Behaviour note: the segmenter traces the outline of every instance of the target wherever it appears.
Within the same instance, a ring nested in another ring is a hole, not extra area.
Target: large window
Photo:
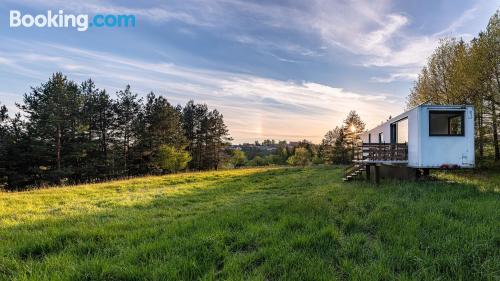
[[[464,111],[429,111],[429,136],[464,136]]]

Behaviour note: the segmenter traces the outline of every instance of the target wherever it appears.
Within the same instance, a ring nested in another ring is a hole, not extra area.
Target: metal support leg
[[[367,165],[365,165],[366,176],[366,180],[370,181],[368,180],[370,180],[371,171],[371,167],[368,163]]]

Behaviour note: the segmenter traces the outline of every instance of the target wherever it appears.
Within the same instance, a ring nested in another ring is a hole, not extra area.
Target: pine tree
[[[365,129],[365,123],[361,119],[359,115],[354,111],[350,111],[344,122],[342,135],[345,140],[346,146],[351,153],[350,159],[354,159],[354,152],[355,148],[361,140],[361,135]]]
[[[178,108],[173,107],[166,99],[160,96],[156,97],[154,93],[150,93],[146,99],[146,103],[138,118],[136,126],[137,143],[136,148],[138,152],[138,159],[139,166],[136,168],[140,174],[149,170],[153,170],[158,168],[155,160],[159,151],[160,147],[167,145],[176,149],[184,149],[186,142],[182,126],[182,115]]]
[[[98,155],[96,156],[97,160],[97,164],[95,168],[98,177],[105,178],[112,176],[111,160],[109,151],[113,134],[113,127],[115,121],[113,107],[113,102],[105,90],[98,91],[95,101],[95,115],[96,135],[98,144],[97,147]]]
[[[223,117],[217,110],[209,111],[206,104],[196,104],[190,100],[183,109],[183,126],[188,144],[188,150],[193,158],[189,165],[193,169],[217,169],[220,162],[220,155],[227,144],[230,140],[228,130],[223,120]]]
[[[29,121],[27,125],[27,132],[31,141],[32,151],[35,151],[34,159],[38,159],[39,167],[35,168],[41,177],[52,183],[60,183],[63,178],[66,177],[71,180],[78,176],[78,150],[76,146],[76,141],[80,123],[79,114],[81,109],[82,101],[78,86],[74,82],[70,81],[61,73],[55,73],[48,82],[41,85],[40,87],[32,88],[32,92],[24,96],[24,104],[20,107],[26,114]]]
[[[141,100],[137,99],[137,94],[132,93],[130,89],[130,85],[127,85],[125,89],[117,92],[117,99],[114,104],[113,107],[116,120],[114,128],[115,134],[115,148],[118,148],[115,158],[116,160],[115,165],[117,174],[131,176],[130,163],[132,156],[131,149],[136,139],[134,127],[141,108]]]

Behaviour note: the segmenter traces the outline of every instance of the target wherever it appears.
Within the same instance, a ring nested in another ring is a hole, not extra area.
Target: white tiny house
[[[387,144],[389,148],[385,150],[385,154],[394,156],[395,152],[390,150],[399,145],[405,148],[404,157],[393,158],[373,157],[369,155],[380,155],[380,153],[368,154],[367,150],[363,151],[365,154],[360,162],[386,164],[398,163],[411,168],[423,169],[430,168],[473,168],[475,164],[474,147],[474,108],[470,105],[434,105],[422,104],[403,113],[362,134],[363,145],[369,147],[377,147],[377,144]]]

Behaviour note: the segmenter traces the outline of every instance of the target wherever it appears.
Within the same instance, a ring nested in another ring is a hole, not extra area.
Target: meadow
[[[418,182],[384,181],[378,187],[362,181],[342,183],[342,167],[311,167],[307,168],[261,168],[181,174],[116,181],[106,183],[42,189],[20,192],[0,192],[0,280],[7,280],[330,280],[500,280],[500,174],[491,172],[439,173],[436,180]]]

